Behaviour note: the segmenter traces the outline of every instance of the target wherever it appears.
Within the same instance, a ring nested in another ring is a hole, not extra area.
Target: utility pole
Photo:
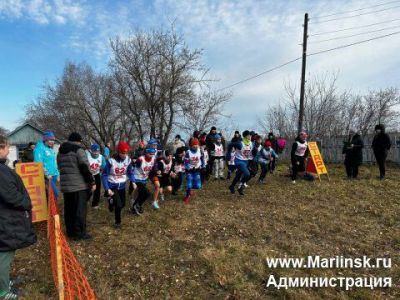
[[[298,124],[298,133],[300,133],[303,128],[304,108],[305,85],[306,64],[307,50],[308,28],[308,23],[309,19],[308,17],[308,13],[306,13],[304,17],[304,23],[303,28],[304,26],[303,38],[303,42],[302,47],[303,45],[302,60],[302,70],[301,77],[300,98],[299,115]]]

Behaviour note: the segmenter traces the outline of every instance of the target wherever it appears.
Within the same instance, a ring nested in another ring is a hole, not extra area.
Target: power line
[[[329,22],[339,20],[347,19],[356,17],[366,15],[377,13],[389,10],[395,9],[400,7],[400,5],[398,6],[396,6],[379,10],[375,11],[368,12],[359,14],[358,15],[348,16],[331,19],[321,21],[311,22],[309,23],[316,24],[317,24]]]
[[[396,26],[388,27],[381,29],[377,30],[369,31],[364,32],[350,35],[337,37],[332,38],[323,40],[311,41],[308,43],[320,43],[334,40],[338,40],[348,38],[357,36],[367,34],[379,32],[392,29],[399,28],[400,28],[400,25]]]
[[[400,31],[399,31],[388,34],[379,36],[365,40],[360,41],[349,44],[343,45],[333,48],[316,52],[308,54],[307,56],[311,56],[315,55],[332,51],[339,49],[341,49],[346,48],[351,46],[369,42],[375,40],[380,39],[391,36],[395,35],[400,34]]]
[[[321,35],[329,34],[346,31],[355,29],[359,29],[367,27],[371,27],[377,25],[394,22],[395,21],[399,21],[400,19],[399,17],[398,19],[394,19],[386,21],[370,24],[359,26],[350,27],[339,30],[322,32],[317,33],[313,34],[310,34],[309,37]]]
[[[400,2],[400,0],[395,0],[397,1],[393,1],[377,4],[372,6],[360,8],[355,10],[348,11],[342,12],[326,15],[318,16],[314,18],[322,18],[334,16],[344,14],[356,12],[363,10],[377,7]]]
[[[292,60],[277,66],[262,72],[258,74],[247,78],[235,83],[228,86],[226,86],[215,91],[217,92],[234,87],[235,86],[248,81],[256,78],[261,76],[265,74],[281,68],[285,66],[295,62],[301,59],[302,59],[302,57],[298,57],[298,58]]]
[[[307,54],[307,56],[312,56],[324,53],[330,52],[336,50],[345,48],[360,44],[366,43],[375,40],[395,35],[400,34],[400,30],[389,34],[383,35],[368,39],[356,42],[349,44],[343,45],[333,48],[328,49]],[[215,91],[217,92],[234,87],[235,86],[261,76],[265,74],[281,68],[285,66],[295,62],[301,59],[302,59],[302,57],[298,57],[298,58],[292,60],[285,63],[272,68],[255,75],[242,80],[233,84],[224,87],[217,90]]]

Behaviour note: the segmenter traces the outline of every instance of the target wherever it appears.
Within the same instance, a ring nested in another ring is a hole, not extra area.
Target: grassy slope
[[[166,200],[159,212],[152,211],[147,205],[143,217],[131,217],[125,209],[123,217],[123,227],[121,232],[110,227],[113,219],[104,206],[98,211],[89,211],[89,230],[96,238],[90,242],[71,242],[71,247],[83,266],[91,284],[100,299],[168,298],[231,299],[238,298],[242,299],[275,298],[298,299],[322,298],[329,299],[373,299],[400,298],[399,288],[375,290],[357,289],[347,292],[336,288],[310,289],[268,290],[264,289],[265,281],[270,274],[299,276],[361,276],[366,275],[393,276],[393,283],[399,283],[400,275],[399,259],[400,241],[400,200],[399,181],[400,171],[397,166],[390,168],[388,179],[383,182],[376,180],[376,167],[361,167],[361,180],[351,181],[344,180],[342,165],[329,166],[331,181],[313,183],[302,181],[293,186],[286,177],[276,175],[267,177],[266,185],[257,185],[252,181],[245,197],[231,196],[227,190],[227,182],[210,182],[197,195],[190,205],[186,206],[175,200]],[[388,256],[392,258],[392,268],[388,270],[268,270],[264,262],[266,257],[282,257],[286,255],[296,257],[311,255],[333,257],[337,255],[381,257]],[[25,290],[30,293],[28,299],[50,299],[55,295],[48,263],[48,248],[45,235],[42,231],[37,246],[17,252],[13,273],[29,279],[25,284]],[[283,174],[285,168],[282,164],[277,172]]]

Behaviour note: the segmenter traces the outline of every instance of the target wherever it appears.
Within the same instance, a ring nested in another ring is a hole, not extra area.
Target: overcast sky
[[[359,29],[309,37],[309,53],[327,49],[400,31],[400,1],[270,1],[240,0],[236,1],[220,0],[208,1],[204,0],[106,1],[78,1],[56,0],[48,1],[0,0],[0,126],[12,129],[17,126],[24,114],[24,105],[38,96],[44,83],[52,83],[61,74],[65,61],[81,62],[85,61],[100,71],[106,68],[109,57],[108,40],[116,35],[124,37],[136,29],[146,30],[168,26],[174,19],[177,30],[182,33],[190,47],[204,49],[203,61],[211,70],[212,76],[220,80],[213,85],[216,90],[301,56],[302,25],[305,11],[310,14],[309,34],[313,34],[388,21],[395,21]],[[338,85],[340,89],[349,89],[360,92],[392,86],[399,87],[400,77],[400,34],[308,58],[307,76],[339,72]],[[255,126],[257,116],[261,115],[266,109],[284,98],[283,81],[289,81],[296,85],[300,82],[301,60],[288,66],[232,88],[233,97],[225,107],[225,113],[232,114],[234,124],[239,124],[241,130]],[[378,31],[353,37],[318,43],[311,42],[360,33],[367,31]],[[316,22],[355,15],[364,14],[357,17],[322,23]],[[317,17],[354,10],[358,12],[319,18]],[[368,9],[357,10],[369,6],[376,6]]]

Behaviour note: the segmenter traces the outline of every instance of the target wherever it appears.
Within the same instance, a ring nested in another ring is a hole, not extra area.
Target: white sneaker
[[[157,201],[155,201],[152,203],[152,207],[157,210],[160,209],[160,208]]]
[[[294,184],[296,184],[296,181],[294,180],[291,182]]]
[[[159,197],[160,197],[160,201],[165,201],[165,199],[164,194],[160,194]]]
[[[250,186],[246,183],[243,184],[245,188],[248,188]]]

